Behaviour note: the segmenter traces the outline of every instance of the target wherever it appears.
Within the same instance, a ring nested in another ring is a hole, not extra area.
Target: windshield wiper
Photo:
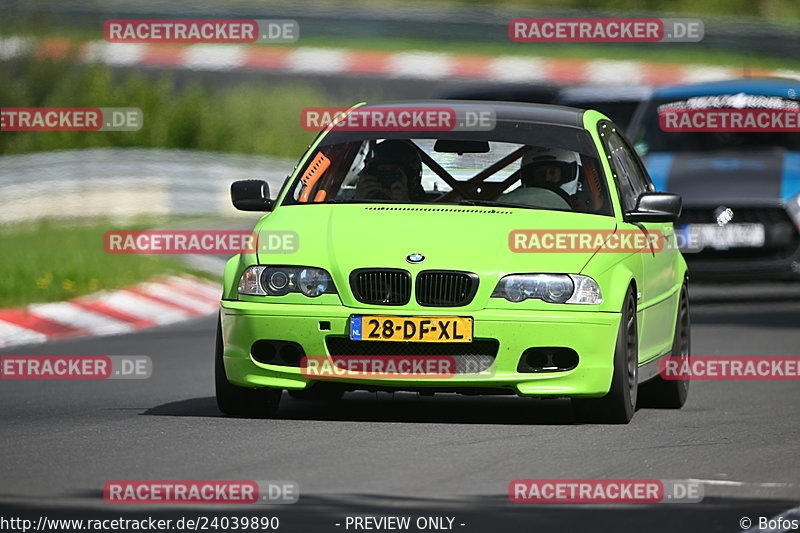
[[[457,205],[466,205],[477,206],[496,207],[519,208],[532,209],[540,209],[540,208],[528,205],[506,202],[501,202],[489,200],[460,200]]]
[[[385,199],[354,199],[330,199],[323,203],[336,204],[347,204],[370,203],[412,203],[408,202],[397,201]]]

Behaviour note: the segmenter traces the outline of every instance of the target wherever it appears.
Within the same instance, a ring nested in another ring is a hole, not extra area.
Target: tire
[[[574,409],[579,419],[586,422],[599,423],[627,424],[632,418],[636,409],[638,390],[638,329],[636,310],[636,302],[633,290],[630,288],[624,300],[614,356],[614,369],[610,389],[607,395],[601,398],[591,399],[582,399],[576,398],[572,400]]]
[[[218,320],[216,337],[215,360],[215,380],[216,398],[218,407],[224,414],[234,417],[243,417],[266,418],[272,417],[277,411],[280,403],[282,390],[265,388],[257,389],[235,386],[228,381],[223,362],[223,344],[220,321]]]
[[[344,394],[344,390],[326,386],[329,384],[322,383],[318,383],[307,389],[303,390],[292,390],[288,392],[289,396],[297,400],[310,401],[332,402],[340,400]]]
[[[690,380],[666,380],[659,375],[641,386],[640,394],[640,406],[652,408],[673,409],[681,409],[686,402],[688,395]],[[680,299],[676,319],[676,324],[673,344],[670,356],[680,358],[688,361],[691,353],[691,327],[688,292],[687,285],[684,281],[680,294]]]

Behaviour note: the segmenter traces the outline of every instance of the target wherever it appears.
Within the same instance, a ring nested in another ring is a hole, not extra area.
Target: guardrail
[[[145,215],[235,216],[241,214],[231,206],[229,191],[231,182],[240,179],[266,179],[275,194],[295,164],[293,160],[268,157],[174,150],[143,149],[90,149],[14,155],[0,157],[0,224],[32,221],[45,218],[130,217]]]

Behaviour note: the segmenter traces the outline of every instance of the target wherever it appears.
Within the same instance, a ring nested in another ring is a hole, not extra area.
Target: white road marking
[[[21,55],[33,49],[36,43],[33,38],[15,37],[10,37],[8,38],[0,38],[0,60],[10,59]]]
[[[48,340],[47,336],[41,333],[15,325],[15,324],[3,321],[0,321],[0,348],[10,346],[26,344],[31,344],[45,342]]]
[[[500,57],[491,62],[489,69],[489,77],[495,81],[523,82],[527,81],[532,82],[546,80],[548,76],[543,59],[536,58]]]
[[[241,68],[245,64],[247,59],[245,47],[241,45],[225,44],[196,44],[188,47],[183,56],[183,66],[193,70],[209,70],[213,71],[222,70],[231,70]]]
[[[138,287],[148,293],[160,298],[175,301],[175,303],[188,308],[195,309],[200,313],[209,313],[216,312],[219,308],[219,300],[218,296],[212,300],[196,293],[192,293],[181,290],[176,290],[176,287],[165,283],[152,282],[143,284]]]
[[[182,288],[186,293],[218,304],[222,291],[221,285],[201,280],[195,280],[188,278],[174,276],[164,280],[167,284]]]
[[[419,51],[421,52],[403,52],[394,54],[390,56],[387,72],[389,76],[398,77],[404,77],[428,79],[439,79],[449,77],[454,66],[453,56],[446,54]]]
[[[119,309],[124,312],[142,318],[149,319],[160,325],[173,323],[192,318],[189,314],[179,309],[158,303],[141,296],[125,291],[116,291],[108,294],[99,296],[97,300]]]
[[[676,80],[689,83],[693,83],[707,81],[717,81],[734,77],[740,74],[736,69],[706,65],[693,65],[685,67],[683,76]]]
[[[344,72],[347,61],[347,52],[342,50],[332,50],[321,48],[304,47],[296,49],[287,56],[287,67],[290,71],[305,73],[324,73],[331,74]]]
[[[88,331],[95,335],[106,335],[133,332],[133,327],[129,324],[66,302],[56,302],[58,303],[34,304],[27,308],[35,314],[68,326]]]
[[[82,51],[83,55],[83,60],[88,62],[95,61],[101,62],[109,65],[122,66],[128,66],[135,65],[141,62],[147,49],[147,45],[142,43],[108,43],[100,41],[92,41],[85,46]]]
[[[641,62],[633,61],[595,60],[587,63],[586,68],[586,76],[593,82],[613,84],[623,84],[628,85],[641,83],[643,66]]]

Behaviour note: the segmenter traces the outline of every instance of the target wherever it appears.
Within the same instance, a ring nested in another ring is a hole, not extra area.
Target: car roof
[[[560,125],[583,128],[583,118],[584,110],[570,107],[543,104],[508,102],[476,100],[414,100],[410,101],[386,102],[366,105],[361,108],[382,108],[399,107],[422,108],[430,107],[451,108],[458,114],[459,110],[482,109],[487,109],[493,110],[498,121],[510,121],[541,122]]]
[[[785,96],[793,97],[800,89],[800,81],[796,80],[780,78],[741,78],[728,80],[699,83],[695,84],[664,87],[653,92],[652,98],[684,98],[698,96],[714,96],[739,92],[767,96]]]

